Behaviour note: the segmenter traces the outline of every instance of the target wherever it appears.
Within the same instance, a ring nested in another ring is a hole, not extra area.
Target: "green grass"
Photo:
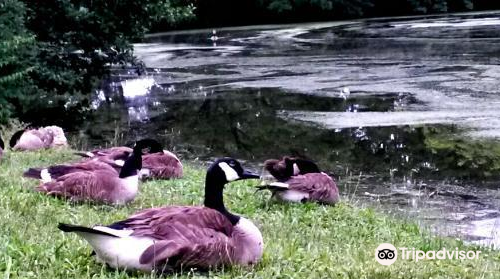
[[[380,243],[388,242],[400,247],[413,247],[423,250],[455,249],[474,250],[479,248],[468,246],[457,240],[435,237],[419,229],[417,225],[385,216],[370,209],[361,209],[345,201],[334,207],[321,206],[314,204],[301,204],[287,205],[268,201],[269,195],[265,193],[255,193],[251,186],[258,181],[235,182],[226,187],[225,198],[227,206],[231,211],[245,216],[254,221],[264,234],[265,250],[262,261],[253,268],[226,268],[203,273],[192,271],[167,276],[172,278],[203,277],[226,278],[442,278],[497,278],[500,267],[500,252],[483,249],[479,260],[453,260],[415,261],[399,260],[389,267],[381,265],[374,260],[374,250]],[[21,177],[25,168],[63,162],[73,158],[69,151],[43,151],[32,153],[9,153],[0,165],[0,270],[4,278],[152,278],[156,275],[112,270],[96,262],[94,258],[89,256],[91,250],[87,243],[72,234],[64,234],[56,229],[58,221],[86,225],[110,223],[121,219],[142,208],[166,205],[198,205],[202,203],[204,170],[186,163],[185,178],[172,181],[152,181],[142,184],[141,193],[135,201],[127,206],[118,207],[90,204],[72,204],[34,192],[32,188],[39,182]]]

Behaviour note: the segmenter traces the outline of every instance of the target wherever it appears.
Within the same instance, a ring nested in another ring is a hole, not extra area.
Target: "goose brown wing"
[[[285,182],[289,185],[288,189],[294,190],[302,192],[308,193],[311,200],[323,201],[328,203],[337,201],[339,193],[335,181],[331,177],[324,173],[309,173],[307,174],[294,176],[290,179]]]
[[[132,148],[126,147],[111,147],[111,148],[100,150],[96,150],[92,151],[92,153],[99,157],[104,157],[108,158],[112,160],[116,160],[120,159],[124,160],[133,152]]]
[[[176,267],[182,266],[189,267],[207,268],[224,264],[229,264],[235,253],[234,247],[229,237],[223,233],[214,229],[201,227],[189,223],[174,222],[163,225],[163,229],[162,240],[156,242],[145,250],[140,258],[140,263],[145,264],[152,263],[156,265],[165,264],[169,266]]]
[[[74,164],[73,167],[78,170],[81,171],[95,171],[100,170],[111,171],[117,173],[116,169],[111,165],[114,162],[110,161],[106,161],[93,160],[89,161],[85,161],[81,163]]]
[[[80,163],[76,163],[71,165],[56,165],[48,167],[47,169],[52,179],[56,179],[67,174],[79,172],[94,171],[102,170],[114,172],[118,176],[118,171],[111,165],[114,161],[110,161],[110,163],[101,162],[96,160],[86,161]]]
[[[142,167],[151,170],[152,177],[163,178],[168,178],[173,177],[177,178],[182,177],[183,173],[183,167],[180,161],[174,156],[162,153],[155,153],[151,154],[147,154],[142,157]]]
[[[166,207],[147,209],[139,212],[125,220],[121,221],[110,226],[124,228],[134,230],[133,235],[140,236],[148,236],[159,240],[166,239],[169,235],[172,224],[179,223],[196,227],[210,229],[224,234],[228,236],[232,234],[233,227],[229,220],[223,215],[217,211],[206,207],[184,206],[170,206]]]
[[[55,181],[42,184],[36,188],[38,191],[45,192],[52,195],[61,196],[78,200],[86,200],[86,199],[102,201],[107,201],[111,199],[110,194],[113,193],[112,188],[115,187],[117,175],[111,171],[81,171],[79,172],[75,172],[64,175],[56,179]]]

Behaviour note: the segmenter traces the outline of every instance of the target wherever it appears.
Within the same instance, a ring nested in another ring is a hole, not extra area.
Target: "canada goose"
[[[243,169],[238,161],[231,158],[224,158],[216,161],[209,167],[206,174],[204,207],[196,206],[171,206],[142,210],[127,219],[108,226],[99,226],[89,227],[59,224],[59,229],[65,232],[75,232],[92,246],[99,261],[106,262],[110,267],[162,272],[175,270],[181,267],[206,269],[212,267],[235,264],[242,265],[252,265],[259,261],[263,252],[263,238],[258,228],[249,220],[231,213],[226,209],[223,200],[223,190],[226,183],[237,180],[244,179],[259,178],[259,176]]]
[[[273,159],[267,160],[264,164],[264,168],[279,181],[256,187],[260,190],[266,189],[271,191],[273,196],[280,200],[290,202],[303,202],[312,201],[327,204],[334,204],[339,201],[339,192],[335,181],[328,175],[320,171],[318,166],[314,162],[305,159],[289,157],[283,157],[282,161]]]
[[[24,151],[39,150],[37,149],[52,148],[62,146],[67,146],[67,140],[62,129],[57,126],[48,126],[37,129],[28,129],[17,131],[11,138],[9,144],[13,150]]]
[[[183,175],[183,166],[177,156],[171,152],[163,149],[163,146],[157,141],[153,139],[144,139],[143,142],[150,147],[149,152],[142,157],[142,169],[139,176],[143,179],[151,178],[156,179],[160,179],[181,178]],[[106,149],[96,150],[88,152],[79,152],[75,154],[85,157],[94,158],[105,158],[109,160],[113,160],[116,164],[120,164],[121,161],[133,151],[128,147],[113,147]]]
[[[142,164],[141,156],[144,145],[137,142],[130,157],[126,160],[119,174],[113,169],[86,170],[71,172],[61,176],[51,181],[43,183],[36,188],[36,190],[51,195],[64,197],[76,201],[88,200],[106,203],[123,204],[133,200],[137,194],[138,190],[138,174]]]

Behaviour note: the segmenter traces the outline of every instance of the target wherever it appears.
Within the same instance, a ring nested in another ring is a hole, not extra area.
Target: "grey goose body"
[[[107,167],[95,170],[89,169],[83,170],[73,169],[66,174],[42,183],[35,190],[51,195],[62,197],[75,201],[91,201],[115,204],[123,204],[132,201],[136,196],[138,192],[138,177],[142,162],[141,158],[143,145],[138,142],[129,158],[125,162],[118,174],[113,168]]]
[[[12,150],[19,151],[32,151],[42,149],[53,148],[58,147],[67,146],[67,140],[62,129],[57,126],[49,126],[36,129],[27,129],[18,131],[10,138],[9,144]]]
[[[334,179],[325,173],[320,171],[319,167],[312,161],[300,158],[288,157],[283,157],[283,160],[274,160],[276,159],[267,160],[264,164],[265,169],[279,181],[277,182],[269,183],[266,185],[258,186],[258,190],[267,190],[271,191],[273,196],[279,200],[287,202],[316,202],[324,204],[335,204],[340,200],[339,191]]]
[[[258,176],[243,170],[237,161],[233,159],[227,158],[218,160],[208,169],[205,186],[205,199],[204,206],[170,206],[143,210],[128,218],[108,226],[96,226],[92,228],[60,224],[59,228],[66,232],[74,232],[88,241],[94,250],[99,261],[105,262],[112,267],[150,271],[154,270],[158,272],[176,270],[180,268],[192,268],[207,269],[213,267],[228,265],[251,265],[257,263],[263,255],[263,240],[260,231],[251,221],[231,213],[225,208],[223,201],[223,193],[224,183],[240,179],[258,178]]]

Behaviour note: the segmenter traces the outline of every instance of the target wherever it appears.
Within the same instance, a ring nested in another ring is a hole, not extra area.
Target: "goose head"
[[[211,183],[217,183],[221,185],[234,181],[238,180],[247,179],[257,179],[261,176],[250,171],[244,169],[238,161],[232,158],[222,158],[217,160],[208,168],[207,173],[207,181],[209,178]]]
[[[223,200],[223,193],[224,185],[233,181],[247,179],[257,179],[261,177],[259,175],[244,169],[238,161],[232,158],[223,158],[217,160],[211,164],[207,171],[205,186],[205,196],[204,205],[209,208],[215,209],[227,217],[230,222],[234,225],[238,223],[240,217],[231,213],[226,210]]]
[[[309,173],[317,173],[321,172],[317,164],[310,160],[301,158],[284,156],[281,160],[273,159],[266,160],[264,164],[264,169],[270,173],[273,177],[280,181],[286,180],[292,176]]]
[[[161,143],[154,139],[146,138],[147,139],[143,139],[136,142],[136,146],[142,146],[142,148],[148,148],[147,154],[148,153],[154,153],[163,152],[163,147]]]

